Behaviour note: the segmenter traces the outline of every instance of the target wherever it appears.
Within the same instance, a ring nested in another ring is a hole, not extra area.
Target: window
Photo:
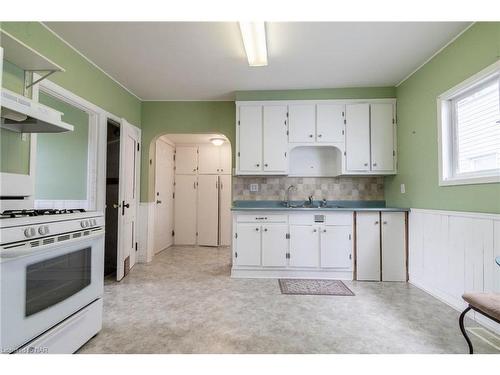
[[[438,105],[439,117],[438,122],[440,138],[440,185],[500,182],[500,64],[496,63],[444,94],[438,97]]]

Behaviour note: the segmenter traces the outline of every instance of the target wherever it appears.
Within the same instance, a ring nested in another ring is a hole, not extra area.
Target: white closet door
[[[257,172],[262,171],[262,105],[255,105],[251,106],[239,106],[239,151],[239,170],[242,172]]]
[[[357,280],[372,281],[380,281],[380,231],[379,212],[360,212],[356,214],[356,253],[357,275]]]
[[[316,113],[316,109],[314,104],[291,104],[289,107],[289,142],[299,143],[306,142],[315,142]]]
[[[174,241],[176,245],[192,245],[196,244],[196,225],[197,199],[197,188],[196,184],[197,180],[197,175],[176,175],[175,180],[175,197],[174,202],[175,206],[174,215],[174,233],[175,231]]]
[[[394,170],[394,154],[395,150],[394,145],[394,135],[393,131],[394,127],[393,121],[394,117],[393,108],[393,104],[382,103],[378,104],[372,104],[370,109],[371,123],[370,127],[371,131],[371,155],[372,171],[390,171]]]
[[[319,234],[318,227],[305,225],[290,225],[290,257],[289,264],[293,267],[319,267]]]
[[[344,118],[345,106],[336,104],[317,104],[317,134],[316,138],[317,142],[327,143],[338,142],[344,142]]]
[[[218,201],[219,193],[219,180],[217,175],[198,175],[198,200],[197,219],[198,245],[207,246],[218,246],[218,229],[219,225],[218,220],[219,214],[218,209],[219,205]]]
[[[198,165],[198,146],[177,146],[176,149],[175,174],[196,174]]]
[[[382,212],[382,281],[406,281],[406,260],[405,237],[405,213],[401,212]]]
[[[346,159],[346,169],[349,171],[370,171],[370,133],[369,104],[348,104],[346,107],[346,133],[345,137]]]
[[[262,266],[270,266],[285,267],[287,264],[287,260],[286,255],[288,251],[288,241],[287,237],[288,229],[288,225],[271,224],[271,225],[262,225]]]
[[[219,147],[219,169],[220,167],[219,173],[228,175],[227,174],[231,175],[232,173],[232,160],[231,145],[229,144],[223,144],[223,145]]]
[[[321,267],[338,268],[348,270],[352,269],[352,226],[325,226],[320,228],[321,234],[320,238],[321,242]]]
[[[286,153],[288,149],[287,132],[286,117],[287,109],[287,105],[277,105],[273,106],[264,106],[263,113],[263,124],[264,160],[264,171],[270,172],[285,173],[287,168],[287,164]]]
[[[232,203],[231,194],[231,175],[220,175],[219,178],[219,246],[230,246],[231,244],[232,223],[231,216],[231,207]]]
[[[211,144],[203,144],[199,146],[198,157],[198,174],[218,174],[220,169],[219,164],[219,147]]]

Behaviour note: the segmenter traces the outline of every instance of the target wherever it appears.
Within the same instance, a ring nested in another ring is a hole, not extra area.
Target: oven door
[[[1,286],[1,318],[0,345],[2,352],[12,352],[103,295],[104,230],[101,229],[75,239],[57,242],[32,248],[2,249],[0,268]]]

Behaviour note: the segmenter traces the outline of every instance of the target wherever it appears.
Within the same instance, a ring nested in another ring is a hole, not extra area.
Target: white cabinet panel
[[[356,250],[357,278],[359,280],[372,281],[380,281],[380,233],[379,212],[358,212],[356,216],[356,236],[357,246]]]
[[[371,104],[370,111],[371,150],[371,155],[372,171],[390,171],[394,170],[394,155],[395,151],[394,142],[394,121],[393,104],[381,103],[379,104]]]
[[[320,247],[321,251],[321,267],[334,268],[340,268],[348,270],[352,269],[352,226],[325,226],[320,229],[320,239],[321,243]]]
[[[484,290],[496,293],[500,293],[500,268],[495,262],[493,265],[493,270],[491,274],[491,283],[492,287]],[[494,232],[493,241],[494,245],[493,258],[500,257],[500,220],[493,221],[494,227]],[[485,265],[492,261],[491,258],[485,257]]]
[[[175,198],[174,203],[175,207],[174,214],[174,230],[175,232],[174,241],[176,245],[194,245],[196,242],[196,224],[197,201],[197,188],[196,183],[197,179],[197,175],[176,175],[175,180]]]
[[[362,103],[364,104],[350,104],[346,105],[346,132],[345,139],[346,161],[346,171],[370,171],[370,123],[369,104]]]
[[[196,174],[198,165],[198,147],[194,146],[177,146],[175,153],[175,174]]]
[[[295,143],[310,142],[315,142],[316,115],[315,104],[289,104],[289,142]]]
[[[382,229],[381,233],[382,251],[382,281],[406,281],[406,261],[405,238],[405,213],[401,212],[382,212]]]
[[[239,106],[239,170],[242,172],[258,172],[262,171],[262,106],[260,105]]]
[[[231,194],[231,175],[221,175],[219,178],[219,217],[220,239],[219,244],[222,246],[230,246],[231,242],[231,207],[232,203]]]
[[[327,143],[336,142],[344,142],[344,118],[345,106],[337,104],[317,104],[317,133],[316,138],[317,142]]]
[[[317,226],[290,225],[290,257],[289,264],[293,267],[319,267],[319,231]]]
[[[218,199],[219,195],[218,188],[219,181],[217,175],[198,175],[198,200],[197,221],[198,245],[207,246],[218,246],[218,218],[219,214],[218,209]]]
[[[220,152],[219,147],[223,146],[217,146],[210,144],[204,144],[199,146],[199,151],[198,174],[218,174],[220,169]]]
[[[240,266],[261,266],[261,229],[260,225],[254,224],[238,224],[237,227],[236,250],[234,257],[234,264]]]
[[[232,158],[231,147],[229,144],[225,144],[221,146],[220,147],[220,155],[219,172],[222,174],[232,174]]]
[[[286,120],[287,106],[285,105],[278,105],[272,106],[263,106],[263,150],[264,148],[263,170],[267,172],[280,172],[285,173],[287,168],[287,163],[286,154],[288,149],[287,130]]]
[[[283,225],[275,224],[273,225],[262,225],[262,265],[265,266],[286,267],[287,263],[286,257],[288,250],[288,239],[286,238],[288,231],[288,225]]]

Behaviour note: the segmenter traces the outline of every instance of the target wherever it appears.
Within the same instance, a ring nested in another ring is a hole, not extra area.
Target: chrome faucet
[[[291,190],[296,190],[296,186],[295,185],[291,185],[287,188],[286,197],[285,206],[288,207],[290,207],[290,194]]]
[[[309,195],[311,196],[308,196],[308,205],[311,206],[313,205],[313,195]]]

